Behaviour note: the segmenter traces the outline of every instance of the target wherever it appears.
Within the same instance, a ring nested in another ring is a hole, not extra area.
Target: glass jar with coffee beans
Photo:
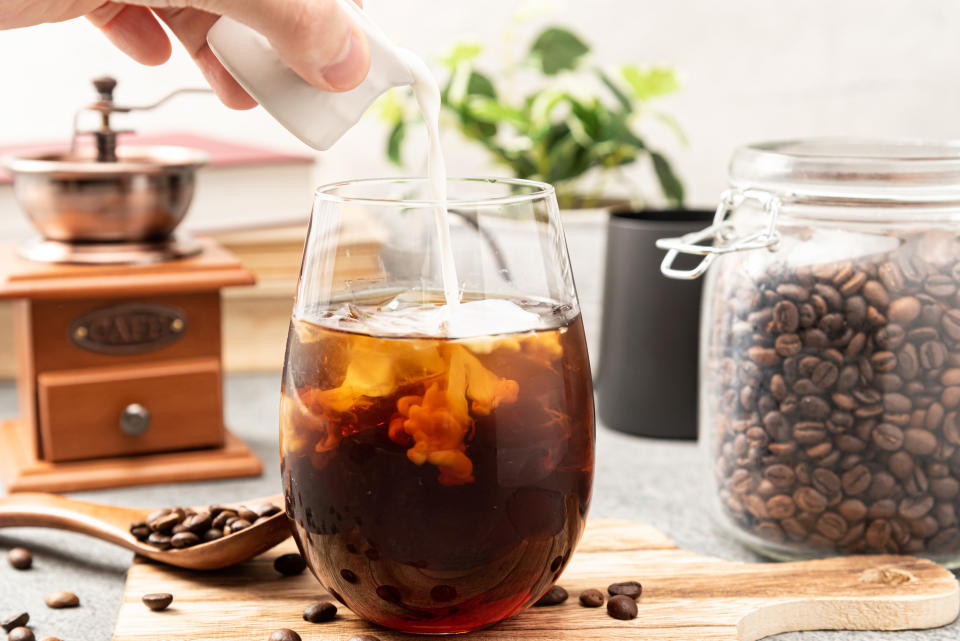
[[[748,545],[771,557],[790,558],[859,553],[904,553],[928,557],[952,567],[960,565],[960,173],[960,145],[906,141],[816,140],[759,144],[738,149],[729,168],[732,188],[724,194],[713,225],[702,232],[657,243],[668,251],[662,271],[673,278],[694,278],[707,271],[702,310],[700,385],[700,437],[710,470],[712,510],[723,526]],[[673,267],[679,253],[703,256],[692,270]]]

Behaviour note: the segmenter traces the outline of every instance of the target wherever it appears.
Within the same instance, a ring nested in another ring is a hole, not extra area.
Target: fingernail
[[[322,69],[321,74],[326,81],[335,89],[340,90],[352,89],[362,81],[366,63],[363,43],[356,33],[351,33],[346,44],[332,63]]]

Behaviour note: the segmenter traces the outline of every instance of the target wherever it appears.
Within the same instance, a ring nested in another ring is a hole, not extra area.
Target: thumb
[[[365,36],[345,10],[334,0],[200,0],[190,4],[206,11],[228,16],[249,26],[265,36],[282,59],[299,75],[312,85],[328,91],[344,91],[356,87],[367,75],[370,64],[370,55]]]

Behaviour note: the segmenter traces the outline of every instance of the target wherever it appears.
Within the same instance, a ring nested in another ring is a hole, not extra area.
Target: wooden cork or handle
[[[469,634],[475,641],[621,640],[642,641],[752,641],[780,632],[816,629],[883,630],[932,628],[952,622],[960,610],[960,591],[954,574],[930,561],[900,556],[856,556],[790,563],[737,563],[701,556],[682,549],[655,528],[628,521],[592,520],[559,584],[568,590],[571,598],[559,606],[533,608],[491,628]],[[272,567],[272,559],[296,548],[289,541],[265,555],[224,572],[200,574],[138,562],[131,568],[114,641],[145,641],[160,638],[213,641],[266,639],[275,628],[293,628],[305,638],[348,639],[352,634],[370,633],[385,641],[400,641],[421,638],[387,631],[364,622],[342,607],[335,621],[319,625],[303,622],[301,612],[313,599],[330,598],[310,574],[283,578]],[[581,591],[594,587],[605,592],[608,584],[625,580],[639,580],[643,585],[638,618],[627,621],[612,619],[603,608],[583,608],[576,599]],[[177,596],[172,610],[152,617],[140,601],[143,592],[167,591]],[[230,626],[223,625],[224,607],[232,612]]]

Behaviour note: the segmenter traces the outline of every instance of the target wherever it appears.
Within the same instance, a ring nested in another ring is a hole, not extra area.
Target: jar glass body
[[[723,527],[752,548],[779,559],[858,553],[901,553],[927,556],[954,567],[960,560],[960,327],[960,208],[891,202],[852,209],[848,205],[783,205],[778,222],[779,242],[774,248],[724,254],[708,270],[702,317],[700,380],[700,439],[710,470],[712,511]],[[745,207],[728,219],[739,237],[767,224],[763,213]]]

